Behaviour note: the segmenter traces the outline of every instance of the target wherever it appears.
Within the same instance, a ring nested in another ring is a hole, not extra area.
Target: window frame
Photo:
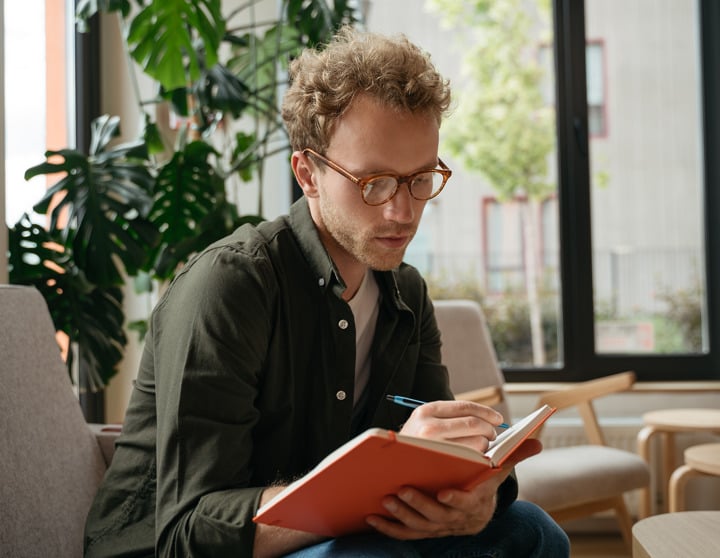
[[[595,349],[592,261],[590,171],[585,52],[585,1],[571,0],[553,0],[555,49],[559,218],[562,328],[559,334],[564,356],[562,366],[540,367],[505,367],[504,372],[508,382],[580,381],[603,376],[624,370],[635,370],[640,381],[692,381],[720,379],[720,227],[716,216],[720,214],[720,161],[706,155],[720,150],[720,108],[712,100],[720,97],[720,79],[712,69],[720,64],[720,4],[712,0],[699,0],[699,41],[700,55],[704,161],[704,170],[706,287],[708,346],[707,353],[674,355],[596,354]]]

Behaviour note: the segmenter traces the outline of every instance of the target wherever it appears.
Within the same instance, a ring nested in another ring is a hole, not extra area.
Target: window
[[[588,115],[588,129],[590,136],[602,136],[606,135],[605,86],[604,63],[604,54],[603,43],[600,41],[591,41],[586,46],[586,71],[587,93]]]
[[[682,0],[660,4],[614,0],[555,0],[548,29],[534,2],[523,2],[532,22],[523,32],[525,46],[504,61],[511,69],[475,65],[503,85],[511,98],[522,69],[512,63],[534,56],[543,76],[537,87],[541,99],[553,114],[552,137],[535,136],[537,140],[555,142],[548,154],[548,167],[541,177],[556,188],[527,197],[522,190],[498,192],[484,170],[496,163],[509,174],[506,160],[489,158],[473,139],[482,138],[499,153],[507,148],[487,121],[464,118],[469,132],[455,156],[442,151],[443,159],[454,169],[453,179],[441,196],[429,204],[413,255],[437,295],[480,297],[493,335],[517,335],[495,342],[500,351],[529,342],[532,299],[538,307],[544,354],[539,359],[525,348],[499,354],[508,381],[575,381],[632,368],[642,380],[718,378],[720,367],[720,308],[716,300],[720,286],[720,236],[716,217],[720,212],[720,193],[709,186],[720,183],[719,161],[705,154],[717,152],[720,133],[719,110],[711,101],[719,97],[717,68],[720,63],[720,4],[705,0]],[[472,70],[458,71],[458,61],[467,57],[499,63],[501,54],[488,58],[478,45],[489,45],[495,37],[467,26],[472,17],[463,17],[451,27],[438,24],[446,12],[470,9],[451,2],[428,15],[419,0],[403,23],[403,32],[430,52],[437,66],[452,80],[458,106],[463,95],[483,96],[488,90],[472,82]],[[397,32],[392,3],[376,4],[368,17],[367,27],[381,32]],[[513,134],[513,111],[523,108],[517,100],[507,109],[496,103],[498,129]],[[535,261],[536,293],[525,292],[532,257]],[[481,4],[485,9],[511,10],[506,2]],[[516,153],[529,153],[534,143],[515,143]],[[486,109],[502,95],[481,97]],[[533,219],[531,243],[523,227]],[[452,132],[449,120],[440,132],[443,137]],[[531,126],[539,111],[521,120]],[[426,4],[442,6],[444,0],[432,0]],[[526,208],[523,201],[532,199],[535,206]],[[515,321],[501,321],[514,313]]]
[[[485,284],[488,294],[496,294],[521,289],[527,272],[524,258],[522,205],[526,200],[501,201],[493,197],[488,197],[483,200],[483,210],[479,218],[483,231]],[[536,233],[540,239],[539,271],[544,276],[557,277],[558,268],[557,205],[556,198],[552,197],[539,204],[539,214],[533,222],[539,223]],[[557,289],[557,281],[552,281],[553,288]]]
[[[485,249],[486,291],[490,294],[499,294],[520,287],[523,281],[524,271],[522,229],[520,208],[518,203],[502,203],[493,198],[484,200],[484,215],[480,215],[480,222],[484,225]]]
[[[4,2],[5,130],[6,159],[5,163],[6,221],[11,226],[19,220],[23,213],[31,213],[33,204],[41,198],[47,185],[42,176],[28,182],[24,179],[25,170],[42,162],[45,150],[66,147],[74,142],[74,78],[72,61],[74,54],[72,42],[72,7],[64,0],[27,0],[23,2]],[[27,25],[28,21],[40,22],[40,25]],[[42,220],[43,217],[35,215],[34,220]]]
[[[720,358],[717,294],[720,259],[717,224],[718,204],[718,160],[705,154],[716,152],[718,144],[718,112],[712,99],[718,99],[717,65],[720,60],[720,43],[716,38],[720,20],[720,6],[714,2],[688,0],[662,4],[600,0],[560,1],[555,23],[568,32],[557,34],[560,185],[565,370],[543,377],[576,379],[632,368],[644,380],[686,380],[718,377]],[[612,134],[601,141],[587,137],[591,119],[590,84],[573,76],[588,75],[589,55],[577,56],[577,45],[586,43],[586,36],[603,37],[606,107],[613,120]],[[527,379],[531,375],[520,372],[513,379]]]
[[[73,147],[88,151],[91,120],[99,114],[99,37],[97,16],[91,23],[92,33],[84,35],[76,34],[74,18],[75,0],[27,0],[20,2],[7,0],[0,3],[3,14],[4,67],[5,71],[4,90],[5,116],[4,137],[6,154],[4,191],[0,187],[0,196],[4,194],[6,223],[10,228],[27,212],[33,221],[42,223],[46,217],[32,213],[32,206],[40,200],[48,183],[40,176],[28,182],[23,178],[26,169],[43,162],[45,150]],[[80,392],[80,403],[91,422],[103,416],[102,409],[104,397],[102,393]],[[8,268],[0,266],[0,274]]]
[[[605,136],[607,132],[606,87],[604,43],[602,40],[589,40],[586,45],[586,78],[588,113],[588,130],[591,137],[598,137]],[[544,44],[539,47],[539,60],[540,66],[543,70],[544,78],[541,84],[541,90],[546,103],[551,106],[555,106],[555,88],[553,67],[554,63],[553,45]]]

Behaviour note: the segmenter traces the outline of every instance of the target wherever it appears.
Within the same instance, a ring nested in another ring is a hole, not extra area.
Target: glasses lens
[[[428,171],[414,176],[410,184],[410,188],[413,196],[417,199],[423,200],[432,198],[442,188],[444,177],[441,172]]]
[[[365,202],[370,205],[378,205],[383,203],[391,198],[396,190],[398,185],[397,181],[394,177],[386,176],[381,176],[373,179],[366,183],[362,193]]]

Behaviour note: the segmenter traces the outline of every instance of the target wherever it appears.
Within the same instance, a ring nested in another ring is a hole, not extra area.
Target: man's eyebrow
[[[401,173],[386,168],[381,170],[357,171],[361,174],[357,174],[355,175],[360,178],[364,176],[381,174],[382,175],[386,174],[391,175],[403,176],[407,176],[411,175],[415,173],[438,168],[439,166],[439,158],[436,158],[434,163],[426,164],[428,165],[419,166],[413,170],[409,172],[405,173]],[[354,174],[355,174],[353,171],[348,171]]]

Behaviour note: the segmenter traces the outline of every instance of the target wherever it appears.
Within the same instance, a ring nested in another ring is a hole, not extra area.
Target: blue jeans
[[[528,502],[516,501],[500,516],[489,523],[485,530],[474,536],[459,536],[413,541],[400,541],[375,533],[350,536],[335,539],[291,553],[285,558],[326,558],[330,557],[367,558],[557,558],[567,558],[571,549],[567,535],[542,509]]]

